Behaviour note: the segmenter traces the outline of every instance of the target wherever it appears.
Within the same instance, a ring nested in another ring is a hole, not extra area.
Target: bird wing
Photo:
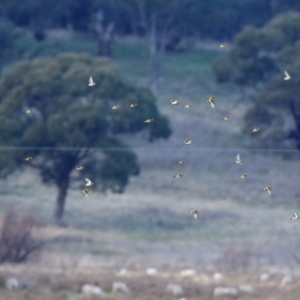
[[[288,77],[289,77],[289,75],[287,71],[284,71],[285,76]]]
[[[216,107],[215,106],[213,102],[210,102],[212,108]]]
[[[88,184],[91,184],[91,180],[90,180],[87,178],[85,178],[85,180],[88,186]]]
[[[236,160],[240,160],[240,154],[237,154],[236,156]]]

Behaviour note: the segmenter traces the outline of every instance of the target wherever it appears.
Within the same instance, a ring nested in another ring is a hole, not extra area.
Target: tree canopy
[[[30,61],[19,62],[15,67],[4,73],[0,79],[0,96],[1,100],[0,120],[2,124],[0,132],[0,141],[2,146],[9,147],[19,147],[24,151],[10,151],[4,152],[0,160],[1,174],[5,176],[21,168],[30,167],[38,169],[44,183],[56,185],[59,190],[55,214],[56,221],[60,222],[62,219],[67,191],[71,183],[77,180],[84,182],[85,177],[91,177],[96,187],[103,191],[110,189],[114,192],[123,192],[130,176],[139,174],[139,167],[136,156],[120,138],[122,134],[134,134],[144,130],[149,132],[148,136],[150,141],[160,138],[168,138],[171,132],[167,118],[160,114],[156,105],[155,100],[148,89],[135,87],[120,77],[115,66],[107,59],[66,53],[53,58],[40,58]],[[96,85],[92,87],[88,86],[88,79],[92,75]],[[84,166],[83,171],[78,171],[74,168],[80,164]],[[155,121],[149,124],[143,122],[150,117]],[[33,157],[31,162],[23,160],[28,156]],[[119,105],[120,109],[112,110],[112,105]],[[128,107],[132,103],[136,103],[138,107],[132,108]],[[25,113],[29,109],[33,109],[33,113]],[[110,148],[118,149],[121,151],[110,151]]]
[[[300,149],[300,99],[299,95],[300,77],[298,74],[300,63],[300,13],[293,12],[289,12],[284,14],[279,15],[261,28],[248,27],[243,30],[236,38],[232,48],[227,56],[219,61],[215,66],[216,77],[219,82],[233,82],[239,85],[256,87],[257,92],[254,102],[251,108],[245,116],[246,131],[249,132],[249,126],[259,126],[264,129],[257,135],[264,144],[271,147],[280,141],[284,147],[293,145]],[[291,80],[283,80],[284,76],[284,71],[288,71],[292,78]]]

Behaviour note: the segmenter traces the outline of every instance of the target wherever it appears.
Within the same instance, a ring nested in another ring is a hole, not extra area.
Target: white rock
[[[129,289],[127,285],[123,282],[113,282],[112,287],[112,293],[122,293],[126,294],[129,293]]]
[[[193,269],[186,269],[184,271],[183,269],[180,273],[180,276],[183,277],[190,277],[195,276],[197,272]]]
[[[270,275],[267,273],[262,273],[259,278],[261,282],[262,281],[268,281],[270,279]]]
[[[6,281],[6,287],[8,290],[15,291],[19,289],[20,285],[19,286],[19,282],[16,278],[12,277],[10,279],[9,277]]]
[[[128,273],[127,269],[121,269],[118,274],[120,276],[126,276]]]
[[[280,285],[285,286],[292,283],[293,281],[293,277],[290,275],[286,275],[282,278],[281,283],[282,284]]]
[[[93,296],[91,295],[99,296],[99,297],[103,296],[103,292],[101,288],[97,286],[88,284],[84,284],[81,289],[81,293],[86,296]]]
[[[242,292],[249,293],[253,293],[254,291],[253,287],[249,285],[241,285],[237,288]]]
[[[238,290],[236,288],[232,287],[216,287],[214,288],[213,297],[226,296],[237,296],[238,294]]]
[[[215,274],[214,272],[213,279],[216,281],[221,281],[223,279],[223,275],[221,273],[217,272]]]
[[[149,268],[146,270],[146,274],[150,276],[154,276],[158,274],[158,273],[157,269],[153,268]]]
[[[166,288],[166,291],[174,295],[175,296],[181,296],[183,293],[183,289],[181,285],[177,284],[168,284]]]

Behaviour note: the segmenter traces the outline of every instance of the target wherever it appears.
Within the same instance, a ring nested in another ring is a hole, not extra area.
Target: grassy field
[[[240,95],[235,87],[218,86],[213,79],[212,64],[221,54],[217,51],[211,51],[199,44],[197,48],[177,53],[167,53],[161,80],[161,96],[157,99],[159,108],[170,118],[173,134],[169,140],[149,143],[140,136],[131,139],[130,143],[138,155],[142,170],[141,175],[132,179],[125,193],[121,195],[92,193],[89,198],[82,197],[77,189],[69,191],[66,213],[67,228],[57,228],[51,225],[54,202],[56,195],[56,188],[43,186],[35,173],[15,174],[5,181],[0,182],[0,208],[2,213],[12,206],[19,212],[33,212],[43,223],[37,234],[48,242],[41,256],[27,264],[33,268],[90,270],[98,268],[117,269],[124,267],[137,271],[152,266],[169,270],[190,267],[200,270],[220,270],[224,272],[238,271],[241,266],[247,266],[245,272],[267,270],[273,266],[288,267],[290,272],[295,272],[297,267],[294,257],[299,251],[299,223],[290,220],[293,211],[299,207],[300,188],[298,182],[300,165],[297,156],[286,158],[270,152],[249,150],[244,147],[248,141],[241,133],[243,116],[249,104],[240,100]],[[131,81],[143,85],[147,84],[148,65],[146,44],[142,39],[116,39],[113,54],[121,73]],[[95,53],[95,44],[88,40],[84,41],[86,46],[75,46],[75,41],[68,36],[66,42],[61,46],[62,50]],[[281,299],[282,291],[272,294],[272,285],[252,297],[244,295],[242,299]],[[212,109],[206,101],[209,95],[216,95],[216,109]],[[48,43],[53,44],[65,39],[65,35],[54,35]],[[236,153],[241,153],[244,164],[240,166],[234,164]],[[189,213],[191,209],[199,209],[199,217],[195,221]],[[135,299],[157,299],[161,294],[143,298],[137,291]],[[182,103],[177,107],[171,107],[170,100],[176,98]],[[190,286],[189,299],[197,298],[197,293],[192,292],[196,287]],[[293,285],[285,299],[291,299],[297,287]],[[262,190],[267,185],[272,186],[273,192],[271,196]],[[209,290],[202,299],[210,299],[212,286],[203,288]],[[185,139],[192,139],[194,143],[190,146],[182,145]],[[188,162],[181,167],[175,163],[182,158]],[[182,104],[193,103],[192,109],[183,109]],[[221,120],[227,114],[233,118],[228,123]],[[178,180],[172,177],[180,172],[185,176]],[[249,178],[243,179],[238,178],[244,173],[249,174]],[[68,294],[66,299],[76,299]],[[153,284],[142,278],[148,285]],[[5,274],[10,273],[3,268]]]

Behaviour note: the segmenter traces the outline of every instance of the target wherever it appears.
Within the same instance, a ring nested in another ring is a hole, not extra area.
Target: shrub
[[[9,210],[4,216],[2,226],[0,233],[0,263],[8,262],[17,263],[25,262],[28,258],[31,255],[37,251],[42,247],[43,243],[39,241],[32,236],[32,233],[34,229],[38,224],[37,220],[31,215],[25,215],[17,216],[13,210]]]

